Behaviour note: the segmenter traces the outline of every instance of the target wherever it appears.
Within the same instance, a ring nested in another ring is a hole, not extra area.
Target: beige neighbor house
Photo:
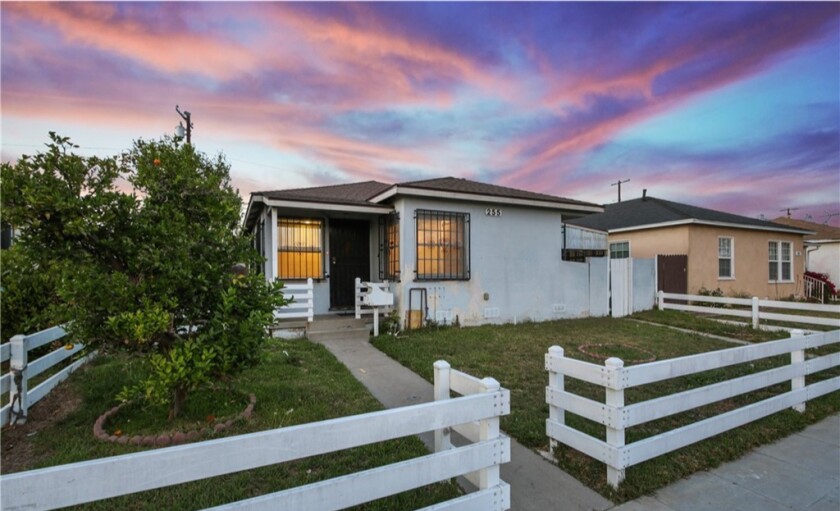
[[[669,292],[696,294],[702,289],[723,291],[726,296],[745,295],[776,299],[801,295],[803,274],[805,270],[804,236],[813,232],[805,229],[665,200],[643,195],[638,199],[607,205],[605,212],[568,221],[577,226],[608,231],[610,258],[657,258],[657,288]]]
[[[781,217],[773,220],[773,222],[814,232],[805,236],[806,270],[818,273],[827,274],[832,282],[836,284],[840,283],[840,228],[792,218]]]

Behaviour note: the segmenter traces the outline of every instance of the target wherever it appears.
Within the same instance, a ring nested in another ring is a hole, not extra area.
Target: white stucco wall
[[[840,241],[835,242],[821,243],[816,250],[812,250],[809,246],[805,249],[809,251],[808,256],[806,270],[828,274],[831,281],[836,284],[840,284]]]
[[[593,313],[589,290],[592,279],[590,265],[586,263],[563,262],[561,258],[562,242],[561,212],[496,204],[454,202],[445,200],[405,197],[397,200],[395,206],[401,217],[401,282],[395,287],[401,317],[406,319],[409,291],[413,288],[426,288],[428,298],[429,316],[444,321],[447,315],[465,325],[533,320],[540,321],[551,319],[586,316]],[[415,281],[416,233],[414,213],[417,208],[470,214],[470,255],[471,277],[468,281]],[[485,216],[485,209],[489,207],[502,209],[502,216]],[[605,314],[606,304],[595,298],[596,313]],[[606,264],[595,264],[604,273],[603,280],[595,279],[599,284],[606,281]]]

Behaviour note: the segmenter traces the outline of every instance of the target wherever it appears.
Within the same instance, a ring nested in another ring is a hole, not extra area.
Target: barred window
[[[562,249],[562,260],[574,262],[586,262],[586,259],[592,257],[605,257],[607,251],[603,249]]]
[[[258,274],[264,273],[265,257],[265,246],[264,239],[265,231],[264,233],[265,224],[264,220],[260,220],[257,225],[252,242],[252,245],[262,258],[253,270]]]
[[[317,219],[278,219],[278,278],[285,280],[290,280],[312,278],[318,279],[323,278],[323,266],[322,262],[323,244],[322,240],[323,222]]]
[[[415,213],[416,223],[417,265],[416,274],[418,280],[468,280],[470,276],[470,217],[468,213],[459,213],[418,209]]]
[[[383,216],[379,217],[379,237],[380,243],[379,266],[380,280],[399,280],[400,276],[400,237],[399,214],[396,212]]]

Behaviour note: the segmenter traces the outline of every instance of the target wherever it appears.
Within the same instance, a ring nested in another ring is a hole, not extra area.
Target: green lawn
[[[432,363],[439,359],[447,360],[454,368],[479,377],[492,376],[511,391],[511,415],[502,418],[502,428],[526,446],[544,451],[549,447],[544,425],[549,411],[544,399],[548,373],[544,370],[544,356],[549,346],[558,345],[565,349],[566,356],[599,364],[604,362],[579,350],[583,344],[629,344],[654,354],[658,360],[733,347],[732,343],[623,319],[591,318],[587,319],[457,329],[453,328],[433,329],[402,334],[398,339],[382,336],[372,341],[378,348],[429,380],[433,380]],[[707,469],[740,456],[756,446],[783,437],[840,409],[840,392],[809,402],[806,414],[787,411],[628,469],[626,482],[616,492],[607,486],[604,465],[576,451],[562,446],[556,450],[558,462],[562,468],[607,497],[619,502],[635,498],[699,470]],[[625,392],[626,403],[630,404],[774,367],[786,363],[784,356],[716,370],[631,389]],[[627,429],[627,443],[633,442],[783,392],[785,384],[774,387]],[[567,377],[566,390],[604,402],[604,389]],[[566,424],[603,439],[605,435],[604,427],[567,412]],[[584,348],[599,355],[631,355],[640,351],[618,346],[612,347]],[[832,375],[840,374],[836,369],[809,378],[809,382]]]
[[[381,406],[345,368],[321,346],[303,341],[291,342],[272,339],[266,350],[264,363],[243,374],[231,383],[234,392],[215,391],[216,402],[197,396],[188,399],[189,414],[200,419],[207,413],[222,415],[239,411],[245,406],[244,395],[252,391],[257,397],[254,419],[238,423],[226,435],[240,434],[380,410]],[[297,461],[126,496],[87,505],[83,509],[118,509],[141,510],[174,509],[201,509],[363,470],[427,454],[426,449],[416,437],[410,437]],[[42,430],[31,438],[34,462],[30,469],[128,453],[148,449],[100,442],[92,438],[92,425],[99,415],[115,404],[114,397],[122,387],[141,375],[141,366],[121,356],[103,356],[75,374],[65,383],[81,400],[80,406],[65,419]],[[415,509],[454,497],[460,491],[454,483],[444,482],[365,505],[360,509]],[[163,409],[137,407],[116,416],[108,430],[121,429],[128,432],[168,429]],[[182,426],[189,424],[190,419],[182,419]]]
[[[741,324],[723,323],[701,315],[672,310],[658,310],[654,309],[633,314],[630,318],[696,331],[751,342],[758,342],[785,338],[788,334],[783,332],[752,329],[750,325],[746,323]],[[728,321],[736,321],[742,318],[728,317]]]

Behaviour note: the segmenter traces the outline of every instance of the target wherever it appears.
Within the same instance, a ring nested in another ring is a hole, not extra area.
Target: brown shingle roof
[[[546,202],[563,203],[600,207],[599,205],[592,203],[545,194],[528,191],[452,177],[441,178],[399,183],[399,187],[415,188],[440,191],[445,191],[469,194],[533,200]]]
[[[815,234],[805,236],[804,240],[827,240],[829,239],[840,240],[840,228],[808,221],[784,217],[780,217],[773,220],[773,222],[815,232]]]
[[[253,195],[259,195],[269,199],[327,203],[374,206],[368,199],[390,188],[392,185],[375,181],[365,181],[365,182],[326,186],[281,190],[254,192]]]

